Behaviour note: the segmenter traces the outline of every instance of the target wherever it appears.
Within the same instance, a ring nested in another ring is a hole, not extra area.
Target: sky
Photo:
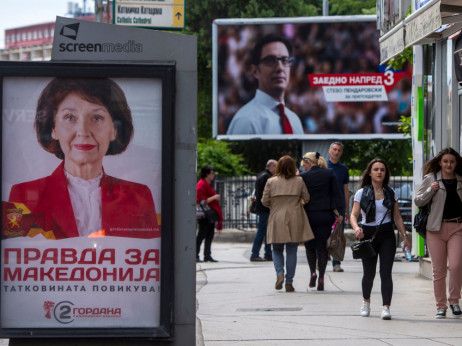
[[[9,29],[24,26],[49,22],[55,21],[57,16],[65,16],[68,11],[68,3],[70,2],[77,3],[79,7],[83,8],[83,0],[15,0],[1,0],[0,23],[0,49],[5,48],[4,33],[5,29]],[[94,0],[86,0],[86,4],[87,10],[94,10]]]

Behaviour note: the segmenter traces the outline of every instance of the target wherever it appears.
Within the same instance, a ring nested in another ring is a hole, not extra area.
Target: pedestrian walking
[[[308,152],[303,157],[303,163],[305,171],[300,174],[310,195],[310,202],[305,205],[305,209],[311,226],[314,233],[315,238],[305,243],[306,254],[311,273],[309,287],[315,287],[317,281],[317,291],[324,291],[324,276],[328,260],[327,241],[331,233],[332,227],[336,219],[341,223],[343,218],[343,205],[338,187],[337,180],[333,171],[329,169],[320,167],[327,167],[326,160],[316,152]],[[318,262],[319,279],[316,272],[316,262]],[[335,217],[334,209],[337,209],[339,216]]]
[[[376,273],[377,261],[380,256],[380,270],[382,302],[383,307],[381,315],[382,320],[391,320],[390,308],[393,291],[392,269],[396,251],[396,241],[393,223],[395,223],[404,240],[404,248],[410,248],[410,243],[407,236],[403,220],[400,214],[396,195],[393,189],[388,186],[390,178],[390,172],[384,160],[377,158],[371,161],[363,173],[360,188],[355,194],[353,208],[350,218],[350,222],[358,239],[373,239],[372,244],[377,255],[362,259],[363,272],[362,285],[363,302],[360,311],[361,317],[368,317],[370,313],[370,298],[374,280]],[[357,224],[360,213],[362,218],[362,225]]]
[[[263,193],[267,180],[275,174],[277,162],[276,160],[270,159],[266,165],[265,170],[259,173],[255,185],[255,208],[258,218],[257,231],[253,243],[250,261],[272,261],[271,245],[267,243],[266,237],[267,229],[267,223],[270,210],[262,204],[261,200],[263,195]],[[264,258],[261,258],[259,254],[263,241],[264,243]]]
[[[302,205],[310,200],[310,196],[302,179],[296,175],[296,165],[294,160],[289,156],[283,156],[278,161],[276,168],[276,175],[268,180],[263,193],[262,204],[270,209],[267,227],[267,242],[272,245],[273,262],[277,277],[275,287],[278,290],[282,289],[284,281],[284,246],[286,250],[286,265],[285,288],[286,292],[294,292],[293,281],[295,273],[297,261],[297,249],[300,242],[304,242],[314,238],[314,236]]]
[[[424,176],[422,184],[419,189],[414,200],[416,205],[420,207],[430,203],[430,211],[427,222],[426,242],[431,258],[433,277],[433,285],[437,311],[435,318],[440,319],[446,317],[447,304],[448,300],[453,316],[458,317],[462,315],[459,303],[461,296],[462,274],[462,159],[458,152],[451,148],[445,148],[425,164],[423,171]],[[447,301],[446,284],[446,278],[449,266],[449,298]]]
[[[220,199],[220,195],[216,193],[211,184],[214,179],[215,175],[213,167],[209,165],[205,165],[201,168],[200,179],[197,184],[196,193],[196,203],[204,203],[207,205],[218,214],[217,230],[222,230],[222,212],[219,201]],[[204,261],[209,262],[219,262],[211,257],[211,245],[214,237],[215,229],[215,222],[211,222],[205,217],[198,220],[199,230],[196,239],[196,261],[201,262],[199,255],[201,244],[205,239],[204,248]]]
[[[344,233],[345,223],[349,221],[349,203],[350,195],[348,186],[349,182],[349,172],[348,167],[343,164],[340,160],[343,153],[344,147],[341,142],[334,142],[330,144],[329,153],[330,157],[327,161],[328,168],[332,169],[337,179],[339,189],[342,199],[344,210],[342,226],[342,234]],[[339,261],[332,260],[333,272],[343,272],[344,270],[341,266],[341,262]]]

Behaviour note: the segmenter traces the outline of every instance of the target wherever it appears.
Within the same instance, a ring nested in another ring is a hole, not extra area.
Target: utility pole
[[[104,9],[103,4],[103,0],[95,0],[95,22],[103,22],[103,15]]]
[[[323,16],[327,16],[329,15],[328,0],[323,0],[323,8],[322,12]]]

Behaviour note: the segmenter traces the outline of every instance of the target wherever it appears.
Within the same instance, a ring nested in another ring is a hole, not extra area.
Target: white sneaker
[[[363,301],[360,311],[360,315],[363,317],[368,317],[370,314],[370,302],[367,302]]]
[[[381,319],[386,320],[391,320],[391,316],[389,308],[384,306],[381,314]]]

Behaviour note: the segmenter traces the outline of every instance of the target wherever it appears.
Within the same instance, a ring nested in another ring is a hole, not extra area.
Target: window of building
[[[26,41],[26,34],[24,31],[22,34],[22,41]]]
[[[18,33],[16,37],[17,37],[17,42],[20,42],[21,38],[20,34]]]
[[[43,38],[43,35],[41,30],[39,31],[38,32],[38,38],[41,39]]]
[[[37,31],[34,30],[33,35],[33,39],[36,40],[37,40],[38,34],[37,35]]]
[[[48,29],[45,29],[44,32],[44,37],[47,38],[49,37],[49,34]]]
[[[33,33],[29,32],[28,31],[27,36],[28,41],[30,41],[32,38],[32,34]]]
[[[6,35],[6,43],[10,43],[10,36],[8,35]]]

